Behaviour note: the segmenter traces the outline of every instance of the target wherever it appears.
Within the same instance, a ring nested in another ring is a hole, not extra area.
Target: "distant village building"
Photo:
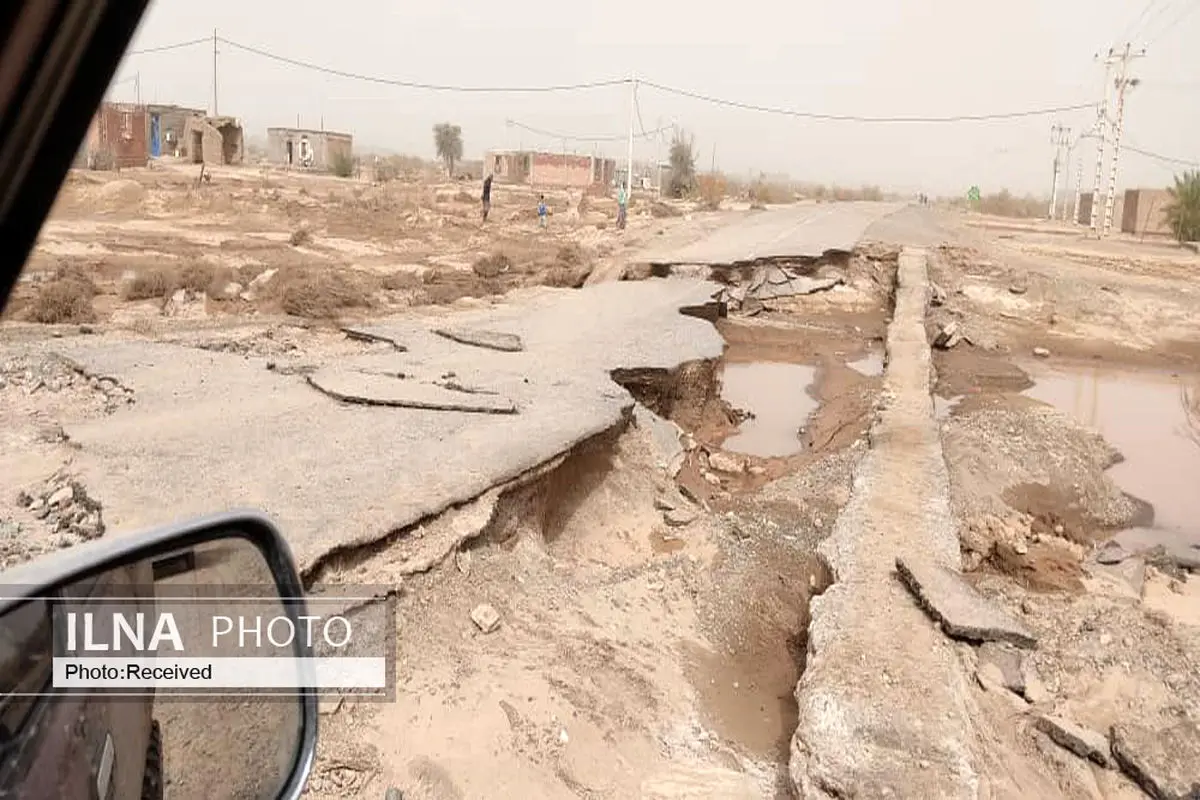
[[[597,156],[562,154],[532,151],[489,151],[485,157],[484,166],[485,173],[493,175],[497,182],[511,184],[524,184],[537,187],[586,188],[597,186],[609,186],[614,183],[617,171],[616,160]]]
[[[1166,216],[1166,208],[1171,202],[1171,195],[1166,189],[1130,189],[1125,192],[1123,206],[1120,218],[1122,232],[1141,236],[1175,236]]]
[[[148,104],[147,109],[150,124],[149,141],[150,156],[155,158],[163,156],[180,157],[187,154],[187,142],[185,136],[187,121],[193,117],[204,117],[206,112],[202,109],[194,109],[176,105]]]
[[[288,167],[325,171],[331,170],[338,159],[353,157],[353,137],[349,134],[320,130],[275,127],[267,130],[267,145],[268,159],[271,163]]]
[[[186,118],[183,133],[184,147],[181,154],[191,163],[221,164],[234,165],[243,163],[245,154],[244,129],[237,118],[222,116],[212,117],[199,115]]]
[[[130,103],[103,102],[93,117],[75,162],[76,167],[107,170],[146,166],[149,159],[148,132],[149,124],[146,106]]]

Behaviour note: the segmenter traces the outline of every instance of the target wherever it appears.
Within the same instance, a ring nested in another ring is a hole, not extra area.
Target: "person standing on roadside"
[[[624,184],[619,184],[617,193],[618,213],[616,225],[619,230],[624,230],[626,226],[627,208],[627,203],[628,199]]]
[[[493,178],[493,174],[488,174],[483,181],[481,200],[482,208],[482,221],[486,223],[490,210],[490,201]]]
[[[546,203],[544,195],[540,195],[537,210],[539,225],[540,228],[546,229],[548,213],[548,207]]]

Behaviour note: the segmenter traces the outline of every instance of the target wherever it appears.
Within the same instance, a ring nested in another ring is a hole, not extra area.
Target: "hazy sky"
[[[676,0],[568,0],[564,3],[438,2],[271,0],[155,0],[132,48],[154,48],[218,33],[231,41],[348,72],[429,83],[496,86],[560,84],[636,76],[664,85],[751,104],[858,116],[945,116],[995,113],[1092,102],[1099,99],[1104,71],[1091,58],[1133,31],[1135,45],[1149,47],[1132,72],[1145,82],[1128,94],[1126,143],[1170,157],[1200,162],[1200,143],[1192,134],[1200,125],[1200,15],[1196,0],[1019,0],[984,4],[968,0],[742,0],[736,3],[680,3]],[[694,135],[701,168],[715,162],[725,172],[781,171],[797,179],[958,194],[973,182],[988,190],[1048,193],[1052,171],[1051,124],[1057,120],[1079,132],[1094,121],[1093,110],[1015,120],[942,124],[872,124],[807,120],[717,106],[642,86],[637,96],[645,129],[676,123]],[[250,135],[262,138],[267,126],[300,124],[353,133],[358,144],[433,157],[431,125],[442,120],[461,124],[468,158],[489,148],[523,146],[624,156],[631,104],[628,86],[559,94],[493,95],[422,91],[333,77],[275,62],[222,43],[218,60],[218,111],[241,117]],[[212,44],[193,47],[129,57],[118,74],[113,97],[134,99],[133,74],[139,74],[142,100],[212,107]],[[1122,157],[1120,185],[1163,185],[1180,168],[1129,152]],[[593,144],[534,134],[506,124],[508,120],[561,135],[617,139]],[[666,146],[650,139],[637,142],[636,158],[665,157]],[[1084,154],[1084,186],[1092,184],[1094,153],[1086,140],[1072,155]]]

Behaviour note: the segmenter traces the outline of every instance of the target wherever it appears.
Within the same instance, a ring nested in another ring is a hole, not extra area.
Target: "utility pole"
[[[1099,235],[1099,205],[1104,153],[1108,134],[1108,121],[1107,117],[1109,94],[1109,83],[1112,67],[1117,58],[1110,47],[1103,63],[1105,68],[1101,103],[1098,109],[1097,124],[1098,138],[1096,150],[1096,160],[1089,225],[1092,235]]]
[[[1052,191],[1047,219],[1053,220],[1057,213],[1057,201],[1059,181],[1061,166],[1062,150],[1070,134],[1070,129],[1065,127],[1058,123],[1053,123],[1051,130],[1051,142],[1055,149],[1055,153],[1053,165],[1053,172]]]
[[[1115,84],[1117,93],[1117,107],[1114,134],[1112,162],[1109,179],[1108,194],[1106,198],[1103,235],[1107,236],[1111,230],[1115,205],[1116,184],[1120,152],[1120,145],[1124,122],[1125,96],[1127,89],[1137,86],[1141,80],[1127,76],[1130,60],[1145,56],[1145,49],[1135,53],[1131,53],[1131,46],[1127,43],[1121,56],[1119,74]]]
[[[218,116],[218,72],[217,68],[218,60],[218,40],[217,29],[214,27],[212,40],[213,44],[213,63],[212,70],[213,92],[213,116]]]
[[[1074,201],[1072,206],[1071,219],[1073,225],[1079,224],[1079,210],[1081,199],[1081,191],[1083,168],[1083,154],[1081,150],[1076,161],[1076,175],[1075,182]],[[1076,142],[1077,147],[1084,137],[1082,136]]]
[[[1072,161],[1072,157],[1075,147],[1075,143],[1068,141],[1065,144],[1066,155],[1063,170],[1063,177],[1064,193],[1070,190],[1070,173]],[[1066,222],[1069,209],[1067,199],[1064,195],[1062,206],[1060,219]]]
[[[140,71],[134,75],[135,91],[136,103],[139,107],[141,104],[141,98],[140,75]]]
[[[637,82],[636,73],[632,73],[631,81],[630,107],[627,152],[626,199],[627,203],[631,201],[634,145],[634,130],[636,114],[636,100]]]

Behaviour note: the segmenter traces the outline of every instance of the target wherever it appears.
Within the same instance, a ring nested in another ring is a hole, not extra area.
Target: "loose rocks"
[[[494,607],[489,604],[484,603],[477,606],[471,611],[470,615],[471,619],[481,632],[486,634],[494,631],[499,627],[501,620],[500,614]]]

